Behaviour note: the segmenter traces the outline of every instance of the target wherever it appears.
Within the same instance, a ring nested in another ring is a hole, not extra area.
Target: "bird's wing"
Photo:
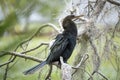
[[[68,39],[66,38],[61,34],[59,34],[56,38],[55,42],[53,44],[50,49],[50,54],[48,58],[46,59],[51,62],[52,61],[59,59],[59,58],[65,49],[68,43]]]
[[[56,38],[55,42],[53,44],[50,49],[52,53],[57,52],[60,50],[63,51],[68,43],[68,39],[66,38],[61,34],[59,34]]]

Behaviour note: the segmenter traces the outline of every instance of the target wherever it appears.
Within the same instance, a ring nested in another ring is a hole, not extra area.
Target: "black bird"
[[[76,44],[77,33],[77,29],[76,25],[73,21],[73,19],[76,19],[80,16],[70,15],[66,17],[65,17],[62,23],[62,24],[64,31],[60,34],[57,35],[55,39],[55,41],[51,47],[50,49],[50,53],[46,60],[42,62],[36,66],[22,73],[26,74],[25,75],[34,73],[36,71],[42,67],[46,64],[47,64],[51,65],[53,62],[58,61],[60,62],[60,56],[64,57],[63,58],[63,62],[64,60],[65,64],[70,57]]]

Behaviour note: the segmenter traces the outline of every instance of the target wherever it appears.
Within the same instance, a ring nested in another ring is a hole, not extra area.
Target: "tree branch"
[[[51,64],[50,67],[49,73],[48,73],[46,78],[45,79],[45,80],[49,80],[52,72],[52,68],[53,68]]]
[[[108,78],[101,73],[100,72],[96,72],[106,80],[108,80]]]
[[[38,58],[27,55],[16,52],[7,52],[3,51],[1,52],[0,53],[0,57],[7,55],[12,55],[26,59],[32,60],[38,62],[42,62],[43,60],[38,59]],[[0,64],[0,66],[1,66],[1,65]]]
[[[35,50],[42,46],[43,45],[48,45],[50,43],[46,42],[44,42],[34,48],[20,53],[20,54],[24,54]],[[1,67],[12,62],[13,62],[16,57],[15,56],[17,55],[12,55],[10,59],[8,59],[10,60],[0,65],[0,67]],[[1,52],[0,57],[4,55],[8,55],[4,53],[2,53]],[[3,52],[4,52],[4,51],[3,50]],[[10,55],[10,54],[9,53],[9,55]]]
[[[115,5],[120,6],[120,3],[116,1],[111,0],[107,0],[108,2]]]
[[[40,30],[48,26],[52,27],[53,29],[59,33],[60,33],[60,29],[55,26],[54,24],[48,23],[49,24],[45,24],[40,27],[30,38],[22,42],[16,47],[14,51],[18,51],[17,50],[20,46],[23,47],[21,46],[27,42],[30,42],[29,41],[33,39],[35,35],[36,36],[40,31]],[[16,56],[23,57],[25,56],[23,55],[19,55],[13,54],[15,55],[11,54],[12,55],[7,62],[4,63],[0,65],[0,67],[5,66],[3,65],[7,65],[5,73],[4,77],[5,75],[4,80],[6,80],[7,76],[6,78],[7,75],[7,73],[9,66],[9,64],[15,60],[16,58]],[[42,45],[44,44],[41,44],[35,48],[32,49],[27,51],[24,51],[22,54],[30,52],[38,48]],[[26,50],[28,46],[28,43],[27,43]],[[34,57],[33,59],[35,60]],[[30,58],[29,56],[28,58]],[[45,45],[46,45],[46,44],[45,43]],[[31,59],[32,59],[32,58],[31,57]],[[39,60],[38,59],[38,61],[39,61]]]
[[[79,67],[82,66],[83,62],[84,64],[85,62],[89,57],[89,55],[88,54],[84,54],[82,57],[80,63],[79,61],[79,65],[78,63],[75,67],[71,67],[76,70],[72,73],[72,76],[76,73],[77,69],[81,68]]]
[[[76,70],[80,68],[80,67],[89,57],[89,55],[88,54],[84,54],[80,62],[78,62],[80,63],[76,65],[78,66],[73,67],[75,66],[71,66],[68,64],[64,63],[63,59],[64,58],[60,57],[61,67],[62,76],[62,80],[71,80],[72,79],[72,75],[76,72]],[[72,69],[76,69],[73,74],[72,73]]]
[[[33,51],[37,49],[43,45],[49,45],[49,43],[47,42],[42,42],[42,43],[35,47],[35,48],[22,52],[21,53],[23,54]]]
[[[82,64],[83,63],[89,58],[89,55],[88,54],[84,54],[82,58],[81,59],[81,60],[78,65],[76,65],[75,67],[71,67],[74,69],[78,69]]]
[[[16,47],[15,52],[17,50],[19,46],[21,46],[27,42],[28,42],[34,38],[43,28],[48,27],[48,26],[52,28],[59,33],[61,33],[60,29],[55,26],[55,25],[51,23],[47,23],[47,24],[42,25],[31,37],[26,40],[22,42]]]
[[[91,47],[92,47],[94,52],[93,59],[94,71],[93,69],[92,75],[93,75],[97,72],[98,72],[100,65],[100,57],[99,57],[97,49],[91,38],[90,37],[89,41],[91,45]],[[91,79],[91,78],[92,77],[88,78]]]

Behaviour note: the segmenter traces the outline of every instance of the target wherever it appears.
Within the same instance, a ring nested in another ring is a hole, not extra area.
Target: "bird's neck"
[[[71,34],[69,35],[77,37],[77,28],[74,22],[72,21],[68,22],[68,24],[64,25],[63,24],[64,30],[64,32],[62,33],[67,34]]]
[[[64,30],[63,33],[64,34],[72,36],[77,37],[77,28],[75,27],[73,28]]]

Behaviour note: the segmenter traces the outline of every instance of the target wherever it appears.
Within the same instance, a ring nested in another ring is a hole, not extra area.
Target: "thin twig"
[[[59,33],[61,33],[59,28],[57,28],[54,24],[50,23],[49,23],[42,25],[30,38],[24,41],[17,46],[18,47],[23,44],[33,39],[33,37],[35,37],[43,28],[47,27],[51,27],[52,28]]]
[[[91,78],[93,80],[93,79],[92,75],[85,70],[85,71]]]
[[[88,54],[84,54],[82,58],[81,59],[81,60],[77,66],[71,68],[75,69],[78,69],[82,64],[83,63],[89,58],[89,55]]]
[[[49,43],[47,42],[43,42],[37,46],[36,47],[26,51],[20,53],[24,54],[35,50],[39,48],[43,45],[49,45]]]
[[[97,73],[101,76],[106,80],[108,80],[108,78],[101,73],[97,71]]]
[[[91,75],[93,75],[87,80],[90,80],[95,73],[99,71],[98,70],[100,66],[100,57],[99,57],[97,49],[91,38],[90,37],[89,41],[91,45],[92,49],[93,47],[94,55],[93,54],[94,58],[93,57],[94,60],[93,59],[94,69]]]
[[[72,65],[73,70],[74,69],[76,70],[72,73],[72,77],[76,72],[78,68],[79,69],[82,64],[86,62],[85,61],[89,58],[89,55],[88,54],[84,54],[82,58],[81,59],[81,60],[78,65],[74,67]]]
[[[93,75],[97,72],[95,71],[93,71],[91,75],[88,79],[88,80],[92,80],[91,79],[93,80]]]
[[[6,67],[3,79],[4,80],[8,79],[7,78],[7,74],[9,66],[10,65],[6,65]]]
[[[53,69],[52,65],[50,65],[50,69],[48,74],[45,79],[46,80],[50,80],[50,78],[52,71],[52,67]]]

